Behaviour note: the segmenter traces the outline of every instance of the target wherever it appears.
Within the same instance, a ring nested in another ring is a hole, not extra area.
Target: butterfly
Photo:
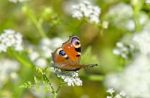
[[[81,52],[81,44],[79,38],[80,37],[74,36],[70,36],[69,39],[70,40],[68,40],[62,44],[62,46],[56,49],[52,54],[52,59],[54,63],[54,67],[58,68],[65,71],[76,71],[82,68],[84,68],[90,65],[90,66],[94,66],[98,64],[91,64],[87,65],[83,64],[80,64]]]

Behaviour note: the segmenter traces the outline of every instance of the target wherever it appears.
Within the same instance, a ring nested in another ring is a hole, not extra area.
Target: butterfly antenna
[[[98,64],[91,64],[87,67],[93,67],[98,66]]]
[[[82,66],[85,68],[83,69],[88,69],[92,67],[98,66],[98,64],[88,64],[90,65],[86,65]]]

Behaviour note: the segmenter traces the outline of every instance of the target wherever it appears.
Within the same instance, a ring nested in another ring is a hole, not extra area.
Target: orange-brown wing
[[[55,65],[56,63],[56,66],[60,66],[59,65],[63,66],[67,65],[68,59],[68,57],[61,47],[57,49],[56,49],[54,53],[52,53],[52,58],[54,62]]]
[[[67,55],[69,59],[68,59],[71,64],[75,65],[79,64],[80,60],[81,52],[81,46],[79,38],[77,36],[74,36],[70,37],[68,41],[64,43],[63,43],[62,47],[64,51]]]
[[[62,48],[60,48],[56,49],[56,50],[53,54],[52,52],[52,57],[54,62],[54,66],[63,70],[73,71],[77,70],[81,68],[82,67],[78,64],[75,65],[74,63],[70,61],[68,56],[64,51]]]
[[[65,70],[76,70],[81,68],[81,65],[79,64],[81,52],[81,45],[78,37],[74,36],[72,37],[70,37],[69,40],[64,43],[63,43],[62,47],[61,47],[57,49],[56,50],[53,54],[52,52],[52,58],[54,62],[54,65],[59,68]]]

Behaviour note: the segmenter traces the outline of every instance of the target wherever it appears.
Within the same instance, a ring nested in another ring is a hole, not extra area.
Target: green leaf
[[[22,88],[31,88],[32,87],[32,83],[29,81],[20,86]]]

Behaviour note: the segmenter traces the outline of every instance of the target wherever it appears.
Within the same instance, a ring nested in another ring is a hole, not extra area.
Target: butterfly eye
[[[76,48],[80,48],[81,47],[79,39],[77,37],[73,37],[71,43],[72,41],[73,46]]]
[[[64,56],[67,54],[62,50],[60,50],[59,53],[59,55]]]
[[[66,59],[68,59],[68,57],[64,50],[61,48],[60,47],[57,51],[57,54],[65,58]]]
[[[77,40],[73,42],[73,46],[76,48],[78,48],[82,45],[80,45],[80,41]]]

